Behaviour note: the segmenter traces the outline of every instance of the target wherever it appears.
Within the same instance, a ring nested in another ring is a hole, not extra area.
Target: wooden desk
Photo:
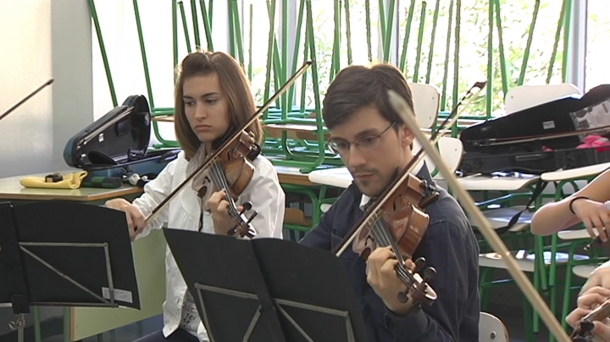
[[[308,174],[301,173],[297,167],[293,167],[285,166],[275,165],[275,169],[278,175],[279,180],[280,184],[289,184],[307,186],[316,186],[319,184],[312,183],[309,179]]]
[[[24,176],[14,176],[16,177],[0,178],[0,199],[9,200],[37,201],[52,200],[77,201],[90,202],[103,201],[114,198],[138,195],[142,192],[141,188],[125,185],[116,189],[90,188],[68,189],[25,188],[19,182]],[[31,176],[43,177],[49,173],[44,174],[37,174]],[[59,172],[65,174],[73,171]]]
[[[165,299],[165,268],[164,264],[166,245],[162,231],[156,230],[143,239],[138,240],[132,244],[136,274],[139,288],[141,311],[128,308],[98,308],[78,307],[64,308],[64,341],[76,341],[111,330],[158,315],[162,313],[162,304]],[[136,187],[126,186],[116,189],[90,188],[70,189],[49,189],[25,188],[18,182],[24,175],[0,179],[0,200],[9,200],[13,202],[24,204],[41,201],[53,200],[74,201],[79,201],[91,204],[102,204],[107,200],[119,197],[133,199],[141,193],[143,189]],[[44,176],[48,173],[31,176]],[[72,171],[59,172],[64,174]]]

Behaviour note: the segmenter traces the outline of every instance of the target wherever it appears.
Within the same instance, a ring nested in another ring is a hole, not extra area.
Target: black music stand
[[[25,318],[31,305],[40,306],[127,307],[140,309],[140,302],[126,217],[123,212],[93,205],[64,202],[40,202],[15,206],[8,202],[0,202],[0,306],[5,303],[12,307],[17,319],[11,327],[18,332],[19,341],[23,341]]]
[[[296,243],[279,239],[263,238],[250,240],[238,239],[232,237],[165,228],[163,233],[191,293],[211,341],[277,342],[332,341],[366,342],[367,338],[360,307],[341,261],[329,252],[300,245]]]

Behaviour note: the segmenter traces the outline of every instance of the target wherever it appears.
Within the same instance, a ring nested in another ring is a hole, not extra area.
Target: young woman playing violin
[[[591,244],[606,243],[609,238],[608,226],[610,228],[610,205],[606,202],[610,200],[610,170],[606,170],[580,190],[557,202],[549,203],[540,208],[532,217],[531,228],[532,233],[545,236],[553,234],[577,224],[582,223],[593,240]],[[577,303],[577,307],[565,319],[573,328],[577,328],[581,320],[595,308],[610,299],[610,262],[606,262],[595,269],[582,288]],[[595,337],[593,341],[610,341],[610,320],[605,318],[594,322],[594,328],[592,332]]]
[[[218,190],[201,197],[200,184],[188,186],[178,194],[158,216],[146,225],[145,217],[161,202],[189,175],[201,164],[206,155],[223,142],[223,138],[245,124],[256,110],[249,83],[238,63],[229,55],[222,52],[195,52],[188,55],[181,63],[175,89],[175,125],[176,135],[183,150],[177,159],[169,164],[154,180],[146,184],[143,195],[130,203],[122,199],[110,200],[106,206],[127,212],[134,239],[144,236],[152,229],[160,228],[165,221],[168,227],[199,231],[206,233],[226,235],[236,225],[231,213],[232,198],[227,198],[227,190]],[[251,177],[235,203],[240,212],[248,201],[257,214],[250,223],[256,230],[256,237],[268,237],[281,238],[285,203],[285,195],[279,183],[276,171],[268,159],[258,154],[251,162],[254,167]],[[163,305],[164,325],[163,330],[137,340],[139,342],[172,341],[208,341],[205,329],[199,317],[192,297],[189,293],[171,252],[167,248],[166,259],[166,300]],[[260,123],[256,121],[247,130],[257,143],[261,143],[262,131]],[[194,177],[193,183],[202,182],[201,177]]]
[[[426,265],[436,268],[436,275],[429,283],[438,296],[433,305],[423,305],[421,311],[413,307],[413,297],[409,292],[407,301],[398,294],[405,290],[405,284],[397,275],[398,260],[392,249],[385,247],[375,248],[366,260],[349,247],[341,256],[345,264],[360,302],[369,340],[378,342],[393,341],[478,341],[479,302],[478,283],[478,259],[479,249],[474,234],[464,213],[456,200],[434,182],[426,166],[422,164],[410,173],[427,183],[424,196],[438,191],[438,198],[424,208],[430,218],[426,231],[412,256],[413,261],[425,256]],[[328,146],[340,156],[354,178],[353,182],[322,218],[319,224],[302,239],[301,244],[333,251],[363,215],[367,205],[384,191],[400,171],[404,169],[413,157],[412,148],[414,137],[401,118],[392,108],[387,95],[390,89],[402,96],[412,108],[412,96],[405,77],[396,67],[385,64],[370,67],[348,66],[338,74],[328,89],[323,104],[323,118],[331,134]],[[414,264],[406,257],[407,268]]]

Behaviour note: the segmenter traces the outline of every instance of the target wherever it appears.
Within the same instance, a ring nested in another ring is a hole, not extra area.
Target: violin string
[[[241,218],[239,213],[237,210],[236,204],[232,197],[228,193],[229,189],[224,172],[218,163],[213,163],[211,167],[211,175],[212,179],[218,189],[219,188],[226,189],[227,193],[225,198],[229,203],[229,214],[236,222],[241,223]]]
[[[413,274],[407,271],[404,258],[400,252],[398,247],[391,236],[387,227],[384,221],[380,219],[379,214],[375,212],[374,217],[373,225],[371,229],[372,232],[379,245],[386,246],[391,246],[399,262],[396,271],[398,276],[407,283],[410,290],[414,289],[416,293],[422,296],[425,294],[421,289],[414,285],[418,282],[413,275]]]

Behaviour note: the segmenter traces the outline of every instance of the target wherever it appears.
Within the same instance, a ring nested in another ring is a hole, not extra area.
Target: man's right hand
[[[130,237],[132,241],[134,240],[137,235],[141,233],[144,229],[146,222],[145,218],[141,211],[135,206],[126,200],[121,198],[120,198],[110,200],[105,203],[106,207],[114,209],[123,211],[126,213],[128,224]]]

